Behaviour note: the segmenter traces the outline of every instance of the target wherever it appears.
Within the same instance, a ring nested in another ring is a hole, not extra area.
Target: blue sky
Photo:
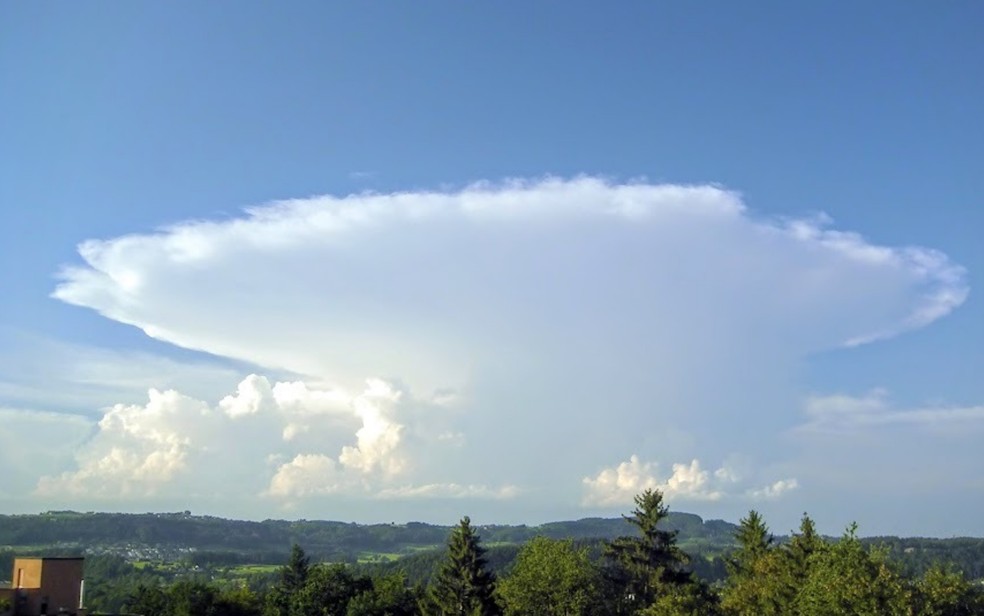
[[[230,516],[449,521],[464,513],[489,521],[535,521],[625,512],[636,489],[661,486],[674,508],[734,519],[755,506],[782,532],[806,509],[831,533],[856,518],[867,533],[981,534],[984,419],[984,324],[976,293],[984,266],[980,177],[984,8],[978,3],[624,3],[620,4],[292,3],[98,3],[0,5],[0,194],[4,301],[0,303],[0,461],[17,472],[0,490],[2,509],[192,510]],[[21,466],[20,456],[41,441],[57,451],[39,466]]]

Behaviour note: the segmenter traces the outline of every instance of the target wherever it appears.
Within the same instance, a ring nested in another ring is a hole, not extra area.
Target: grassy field
[[[371,552],[367,551],[359,554],[357,561],[360,564],[375,563],[395,561],[404,556],[404,554],[391,552]]]
[[[231,567],[226,570],[229,574],[239,576],[263,575],[277,572],[281,567],[280,565],[264,564],[246,564]]]

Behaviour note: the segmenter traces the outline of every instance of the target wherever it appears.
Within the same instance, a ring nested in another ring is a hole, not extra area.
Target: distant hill
[[[183,555],[195,559],[211,557],[229,562],[282,562],[293,543],[299,543],[314,559],[352,561],[367,553],[399,555],[444,545],[451,527],[417,522],[402,524],[361,524],[332,521],[286,520],[245,521],[193,515],[188,512],[131,514],[59,511],[27,515],[0,515],[0,547],[38,552],[62,551],[129,555],[138,560],[142,553]],[[621,518],[586,518],[581,520],[546,523],[538,526],[516,525],[488,525],[477,527],[485,544],[520,544],[539,534],[552,538],[607,539],[633,532],[634,528]],[[681,545],[727,546],[731,544],[735,525],[719,520],[706,521],[694,514],[670,513],[667,526],[678,531]]]

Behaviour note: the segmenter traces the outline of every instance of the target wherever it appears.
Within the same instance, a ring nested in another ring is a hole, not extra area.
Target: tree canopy
[[[589,557],[586,548],[575,548],[572,540],[557,540],[544,537],[536,537],[526,544],[519,554],[509,575],[499,583],[499,591],[504,603],[506,616],[584,616],[595,613],[598,608],[599,574]]]
[[[811,518],[804,513],[798,532],[775,539],[760,513],[751,510],[737,526],[722,522],[700,522],[701,526],[732,532],[728,551],[702,551],[689,544],[690,559],[682,548],[662,493],[649,489],[635,497],[635,507],[620,524],[631,532],[609,538],[563,540],[539,535],[523,545],[502,544],[487,551],[467,516],[449,531],[443,552],[421,553],[422,558],[404,557],[382,568],[377,554],[366,558],[376,564],[313,561],[296,541],[283,565],[254,578],[223,579],[196,565],[201,554],[189,554],[183,575],[144,562],[138,567],[119,556],[103,555],[86,558],[87,597],[93,612],[122,611],[150,616],[404,616],[557,616],[852,616],[856,615],[957,616],[984,615],[984,586],[971,580],[983,572],[972,538],[948,540],[962,554],[961,566],[938,562],[940,540],[887,538],[861,541],[852,525],[838,541],[820,536]],[[588,519],[583,527],[571,522],[564,528],[611,528],[603,521]],[[433,573],[410,579],[410,571],[421,566]],[[484,527],[501,538],[510,535],[500,527]]]

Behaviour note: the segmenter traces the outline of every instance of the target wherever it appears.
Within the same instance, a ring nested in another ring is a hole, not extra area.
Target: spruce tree
[[[686,570],[687,557],[676,545],[676,532],[662,529],[662,523],[668,516],[668,508],[663,502],[663,494],[658,490],[648,489],[635,497],[636,508],[630,516],[622,516],[639,530],[639,536],[622,536],[613,540],[606,546],[605,555],[612,565],[608,570],[610,584],[621,596],[615,598],[615,604],[612,608],[612,613],[633,613],[652,604],[657,597],[680,589],[694,583],[691,573]]]
[[[487,567],[484,548],[480,546],[480,539],[471,526],[469,517],[465,516],[453,530],[448,541],[447,553],[432,583],[428,594],[429,604],[424,609],[427,615],[454,616],[496,616],[501,613],[494,599],[495,585],[495,576]]]
[[[266,603],[264,611],[264,616],[288,616],[291,611],[291,604],[307,581],[310,569],[310,559],[296,542],[292,547],[291,555],[287,563],[280,570],[279,580],[270,590],[266,597]]]
[[[305,553],[299,544],[293,544],[291,554],[288,563],[281,569],[280,576],[280,585],[287,591],[292,592],[297,590],[304,586],[309,574],[310,564],[310,559]]]
[[[788,545],[788,553],[791,565],[792,583],[798,588],[808,577],[811,557],[825,549],[827,545],[824,540],[816,531],[815,524],[808,515],[804,513],[801,522],[799,534],[794,534]]]
[[[760,514],[752,509],[747,517],[743,518],[735,535],[738,546],[728,559],[729,576],[722,591],[722,606],[726,614],[737,616],[773,616],[787,613],[791,599],[787,592],[787,563],[783,552],[773,546],[774,540]]]

